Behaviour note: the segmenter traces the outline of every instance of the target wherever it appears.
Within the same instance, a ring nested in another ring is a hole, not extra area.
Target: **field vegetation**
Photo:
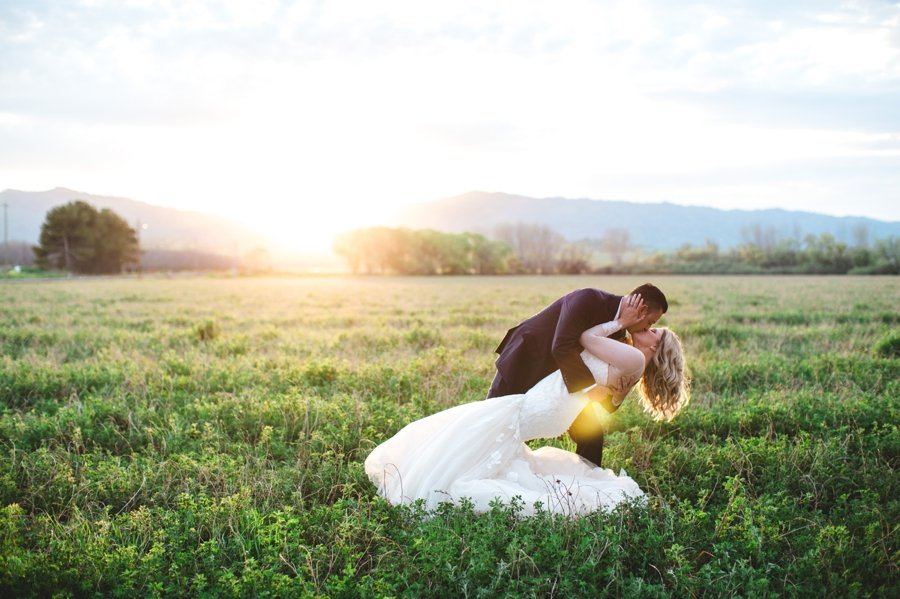
[[[625,293],[643,278],[575,277],[349,277],[78,280],[0,284],[0,596],[382,597],[613,596],[664,597],[899,596],[900,423],[900,282],[893,277],[652,277],[670,298],[670,311],[661,322],[677,330],[686,345],[693,381],[693,403],[673,423],[652,423],[630,397],[614,417],[604,457],[606,467],[626,470],[648,493],[651,501],[577,519],[543,515],[523,519],[513,504],[475,515],[467,505],[446,505],[435,512],[387,506],[363,474],[362,462],[369,451],[412,419],[484,396],[493,374],[493,350],[506,329],[569,290],[590,285]],[[572,448],[565,436],[548,442]]]
[[[353,273],[421,275],[498,274],[691,274],[815,274],[900,275],[900,238],[894,236],[869,242],[866,227],[856,229],[854,245],[838,240],[832,234],[807,235],[801,239],[783,237],[775,229],[749,228],[744,243],[725,249],[710,240],[699,246],[685,244],[674,250],[648,253],[631,245],[629,232],[624,229],[608,229],[602,238],[567,243],[564,236],[544,225],[519,223],[497,226],[493,240],[476,233],[452,233],[423,229],[372,227],[347,232],[335,238],[334,251],[343,258]]]

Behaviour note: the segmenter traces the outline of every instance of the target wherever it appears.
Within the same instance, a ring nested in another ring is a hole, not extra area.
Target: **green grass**
[[[838,277],[652,277],[670,296],[670,313],[661,321],[681,333],[694,379],[692,404],[671,424],[652,423],[630,398],[617,414],[604,457],[606,467],[625,468],[651,497],[648,506],[629,505],[573,521],[545,515],[525,519],[510,505],[477,516],[466,505],[426,514],[415,508],[394,509],[375,496],[361,466],[368,451],[413,419],[484,396],[493,374],[493,350],[507,328],[571,289],[592,285],[623,293],[644,280],[622,277],[372,278],[311,277],[294,279],[84,280],[0,285],[0,596],[437,596],[833,596],[900,596],[898,525],[900,521],[900,361],[897,350],[900,284],[896,278]],[[567,437],[549,442],[570,449]]]

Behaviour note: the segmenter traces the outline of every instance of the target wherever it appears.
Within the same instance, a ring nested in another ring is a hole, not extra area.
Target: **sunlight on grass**
[[[493,350],[507,329],[571,289],[593,285],[623,293],[645,280],[634,277],[307,278],[259,279],[144,279],[0,285],[0,549],[0,593],[11,596],[68,594],[346,596],[456,596],[477,587],[487,595],[586,595],[602,587],[612,594],[711,595],[891,595],[897,590],[898,442],[900,361],[896,354],[897,278],[829,277],[653,277],[670,298],[670,311],[660,322],[680,333],[694,379],[693,403],[672,423],[650,422],[631,395],[609,421],[604,467],[625,469],[650,494],[650,503],[573,521],[518,517],[515,506],[498,506],[487,515],[448,505],[431,515],[386,505],[365,477],[361,462],[372,448],[411,421],[456,404],[483,399],[493,375]],[[563,436],[543,443],[573,449]]]

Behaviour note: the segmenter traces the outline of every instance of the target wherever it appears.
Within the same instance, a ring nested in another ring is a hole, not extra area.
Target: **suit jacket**
[[[557,300],[538,313],[509,330],[496,350],[499,356],[495,363],[498,372],[513,393],[524,393],[551,372],[560,369],[565,383],[570,393],[581,390],[595,383],[593,376],[579,355],[584,349],[580,343],[580,336],[586,330],[598,324],[611,321],[615,318],[622,296],[591,288],[585,288],[570,293]],[[623,329],[610,337],[621,340],[626,333]]]

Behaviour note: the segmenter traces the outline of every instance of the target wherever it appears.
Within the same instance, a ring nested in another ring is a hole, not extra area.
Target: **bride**
[[[539,509],[572,516],[612,507],[624,500],[643,496],[643,490],[623,471],[617,476],[610,470],[597,467],[576,454],[550,446],[532,450],[524,442],[539,438],[554,438],[564,433],[589,401],[587,389],[570,394],[558,369],[523,394],[505,396],[459,405],[411,423],[373,450],[365,461],[365,472],[381,494],[393,504],[410,503],[421,499],[429,510],[446,501],[457,503],[468,497],[477,512],[487,511],[495,500],[507,503],[519,497],[525,514],[533,514]],[[606,322],[581,334],[582,358],[598,385],[607,388],[608,398],[616,407],[638,381],[642,407],[656,420],[670,420],[689,402],[681,342],[674,332],[663,327],[633,333],[631,346],[605,337],[610,325]]]

